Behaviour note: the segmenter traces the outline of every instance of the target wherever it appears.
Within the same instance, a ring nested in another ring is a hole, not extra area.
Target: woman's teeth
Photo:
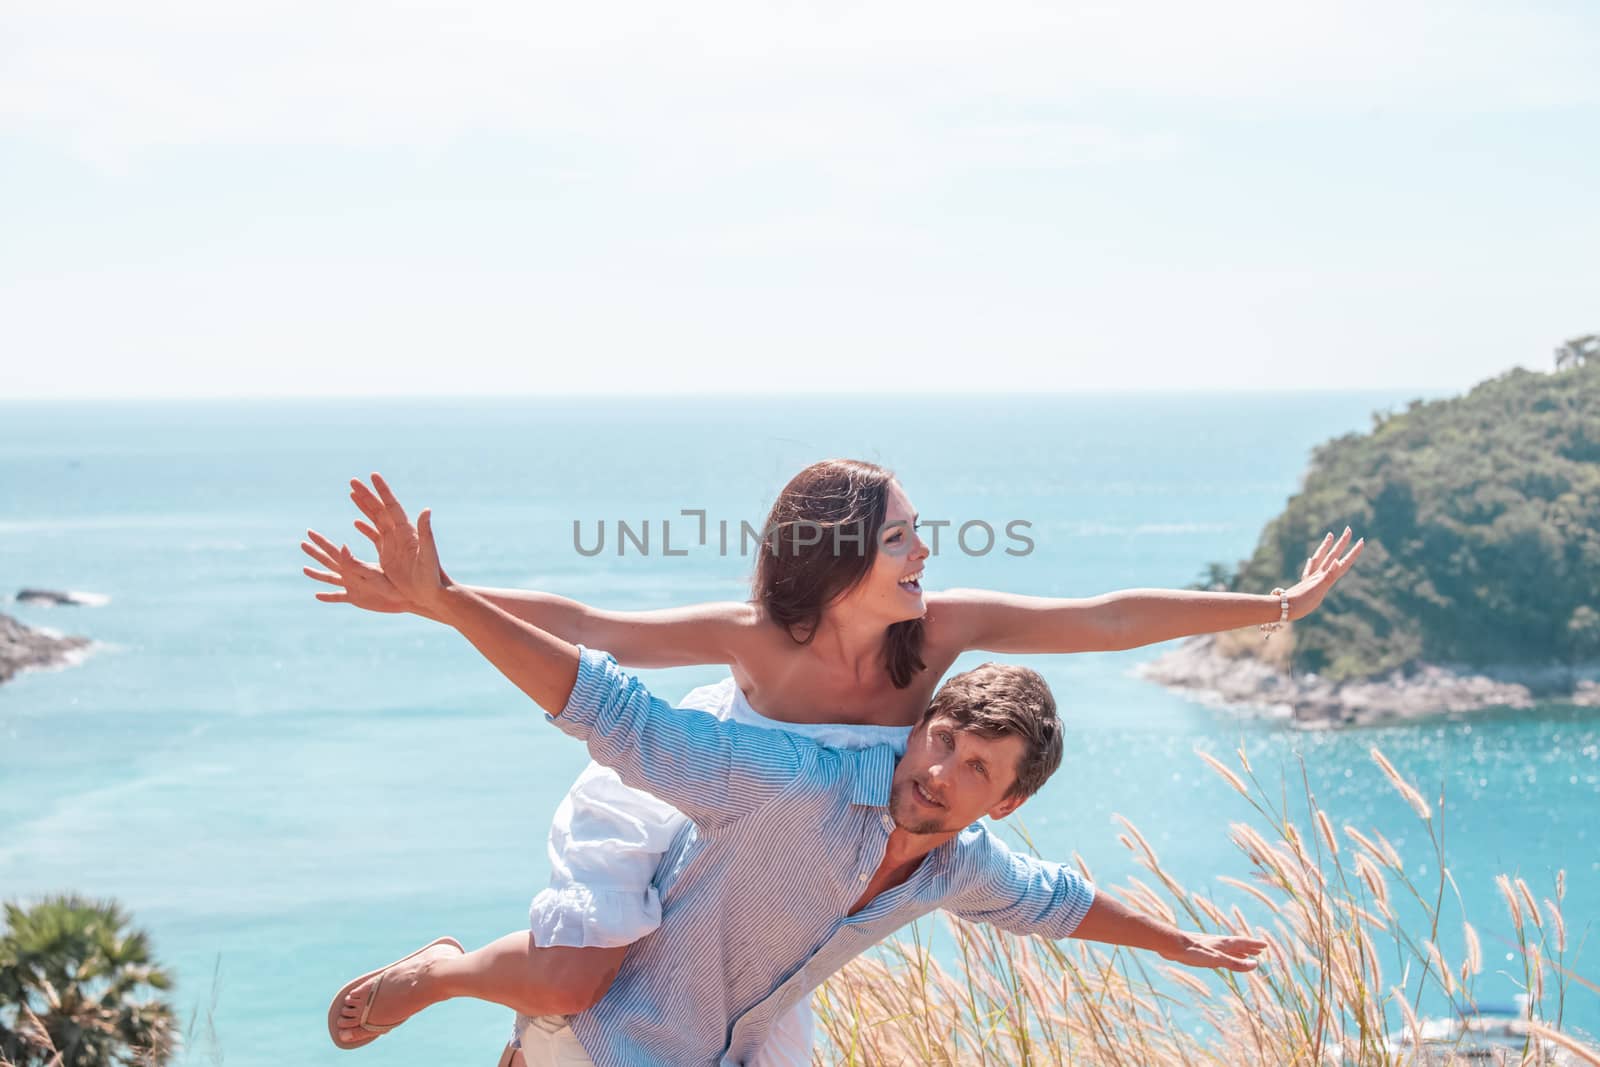
[[[899,584],[914,591],[920,590],[920,579],[924,573],[920,570],[914,574],[900,580]]]

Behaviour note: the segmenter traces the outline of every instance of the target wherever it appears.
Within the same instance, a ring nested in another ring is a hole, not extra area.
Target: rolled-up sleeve
[[[991,834],[985,833],[984,847],[975,858],[982,868],[972,888],[945,905],[948,910],[970,921],[988,923],[1018,934],[1034,934],[1055,939],[1070,937],[1091,907],[1096,888],[1076,870],[1061,864],[1010,851]]]
[[[621,669],[611,655],[579,645],[579,674],[562,714],[546,717],[564,732],[585,742],[595,762],[614,768],[625,783],[668,802],[704,827],[726,824],[754,810],[788,788],[815,763],[815,745],[785,731],[765,730],[722,720],[696,709],[677,709],[653,695],[636,677]]]

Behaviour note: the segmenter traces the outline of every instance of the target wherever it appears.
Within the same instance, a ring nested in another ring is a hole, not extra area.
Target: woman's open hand
[[[1352,531],[1347,526],[1336,542],[1331,532],[1327,534],[1315,552],[1307,561],[1303,569],[1301,581],[1288,590],[1290,621],[1304,618],[1317,608],[1327,594],[1358,558],[1364,545],[1364,537],[1350,546]]]
[[[366,610],[383,613],[403,613],[411,610],[411,605],[378,566],[356,558],[346,545],[336,545],[316,530],[307,530],[308,540],[301,542],[301,550],[328,570],[303,567],[303,573],[314,580],[338,587],[338,591],[316,593],[316,599],[328,603],[347,603]],[[376,534],[370,534],[376,543]]]
[[[440,566],[431,526],[431,510],[423,509],[414,525],[383,477],[373,473],[371,489],[358,479],[352,479],[352,499],[372,522],[370,526],[359,521],[355,524],[378,548],[381,573],[410,610],[431,616],[451,582]],[[361,566],[346,547],[342,547],[337,559],[347,567]]]

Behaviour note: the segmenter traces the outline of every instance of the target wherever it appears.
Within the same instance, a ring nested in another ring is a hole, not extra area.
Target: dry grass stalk
[[[1404,873],[1404,864],[1398,852],[1382,833],[1374,830],[1373,835],[1376,839],[1386,858],[1386,865],[1398,873]]]
[[[1482,962],[1481,943],[1474,927],[1469,922],[1463,922],[1464,941],[1466,946],[1466,958],[1465,963],[1469,972],[1474,975],[1482,973]]]
[[[1427,954],[1428,961],[1433,965],[1440,981],[1444,985],[1446,993],[1453,996],[1456,991],[1456,987],[1453,976],[1436,945],[1431,941],[1424,941],[1423,944]]]
[[[1543,921],[1531,890],[1523,879],[1518,876],[1514,883],[1526,907],[1528,916],[1537,928],[1543,930]]]
[[[1549,898],[1545,898],[1544,902],[1548,916],[1548,921],[1555,931],[1555,946],[1558,953],[1566,952],[1566,931],[1564,918],[1559,906]]]
[[[1524,931],[1521,903],[1511,886],[1509,877],[1504,874],[1496,875],[1495,882],[1497,887],[1506,901],[1519,941],[1524,937]]]
[[[1540,1040],[1556,1045],[1572,1055],[1581,1064],[1600,1066],[1600,1053],[1551,1027],[1535,1021],[1527,1024],[1529,1032]]]
[[[1339,855],[1340,847],[1332,827],[1331,823],[1323,809],[1318,808],[1315,813],[1315,817],[1325,843],[1331,854],[1335,856]]]
[[[1228,876],[1219,876],[1218,881],[1236,888],[1247,893],[1257,900],[1265,907],[1274,912],[1278,912],[1278,906],[1265,891],[1247,882]]]
[[[1238,792],[1243,796],[1249,797],[1249,790],[1245,783],[1232,770],[1210,755],[1196,748],[1195,753]]]
[[[1432,813],[1431,808],[1418,790],[1405,780],[1382,752],[1374,746],[1370,751],[1371,757],[1380,768],[1396,790],[1412,806],[1418,817],[1426,820],[1431,819]]]
[[[1366,855],[1357,854],[1356,865],[1358,876],[1381,908],[1387,910],[1390,900],[1388,883],[1378,866]]]
[[[1124,828],[1124,829],[1137,843],[1151,869],[1160,868],[1159,858],[1152,847],[1139,830],[1125,817],[1119,814],[1113,814],[1112,819]]]

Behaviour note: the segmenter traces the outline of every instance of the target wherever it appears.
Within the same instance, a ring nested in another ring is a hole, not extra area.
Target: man
[[[1101,897],[1076,871],[1010,851],[976,820],[1007,816],[1044,783],[1061,761],[1060,725],[1047,686],[1029,669],[988,664],[952,679],[939,690],[901,758],[888,746],[852,751],[823,748],[791,733],[757,728],[667,706],[605,654],[551,636],[443,578],[426,509],[394,560],[384,560],[389,579],[417,605],[459,631],[567,733],[586,741],[594,759],[682,810],[694,822],[664,857],[656,877],[663,907],[661,928],[630,947],[616,979],[597,1005],[566,1020],[538,1020],[523,1031],[530,1064],[743,1064],[753,1058],[773,1021],[858,953],[937,907],[1021,933],[1077,937],[1152,950],[1186,965],[1252,971],[1264,941],[1185,933]]]

